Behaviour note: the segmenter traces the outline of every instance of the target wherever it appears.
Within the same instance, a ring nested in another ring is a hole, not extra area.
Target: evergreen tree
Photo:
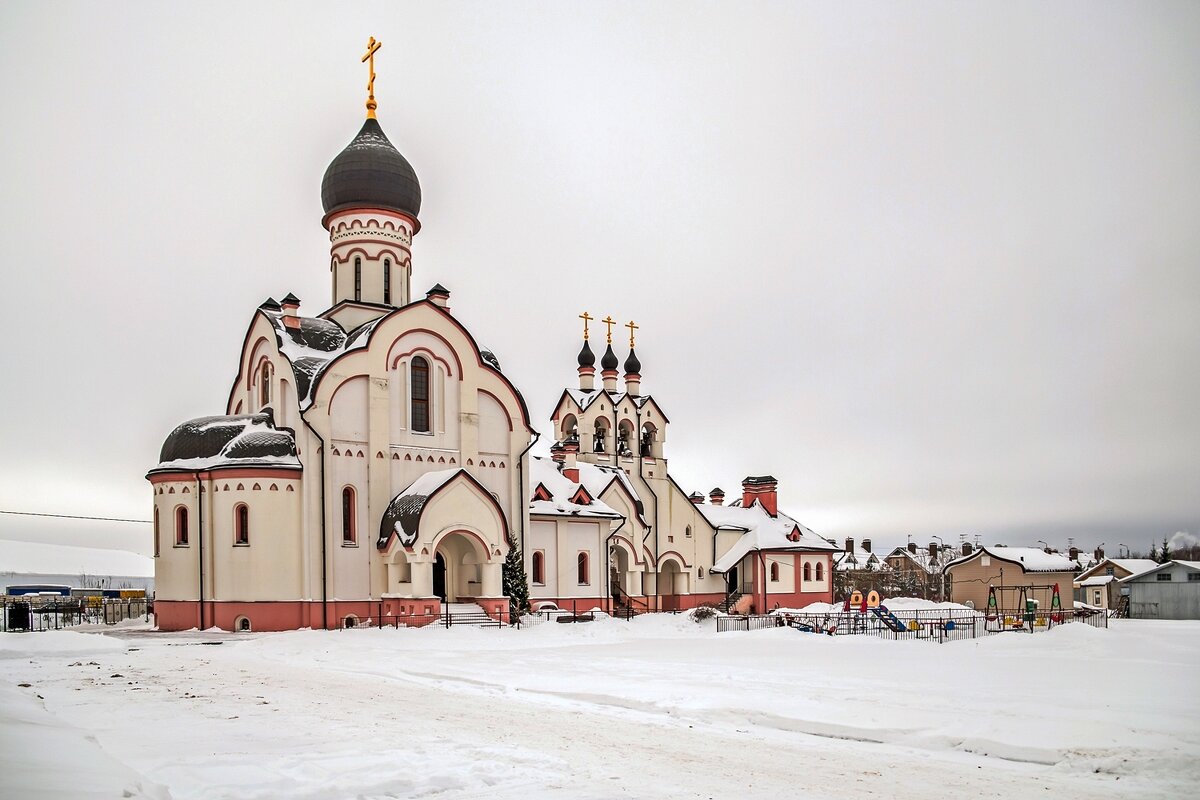
[[[1168,538],[1164,536],[1159,554],[1160,556],[1159,563],[1166,563],[1170,561],[1172,557],[1171,547]]]
[[[515,543],[510,545],[502,570],[502,590],[510,601],[510,618],[517,619],[531,612],[527,577],[521,552]]]
[[[1156,545],[1152,544],[1150,550],[1149,554],[1149,558],[1157,563],[1161,563],[1158,555],[1158,551]]]

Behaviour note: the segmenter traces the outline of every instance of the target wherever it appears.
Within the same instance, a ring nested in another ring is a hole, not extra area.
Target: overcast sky
[[[670,469],[684,489],[737,491],[745,474],[777,475],[781,506],[825,536],[871,536],[880,547],[976,533],[985,541],[1143,547],[1179,530],[1200,533],[1200,14],[1198,2],[854,3],[354,4],[79,4],[6,2],[0,8],[0,194],[4,257],[0,509],[149,519],[152,495],[144,477],[168,431],[184,419],[223,412],[245,328],[261,300],[294,292],[309,316],[329,306],[328,239],[319,222],[322,172],[361,126],[367,69],[358,61],[370,34],[384,42],[376,64],[380,124],[417,170],[425,194],[414,252],[414,297],[439,281],[450,289],[452,310],[500,359],[543,433],[561,388],[574,384],[580,312],[638,321],[644,387],[667,411]],[[0,515],[0,536],[149,550],[149,526],[51,523]]]

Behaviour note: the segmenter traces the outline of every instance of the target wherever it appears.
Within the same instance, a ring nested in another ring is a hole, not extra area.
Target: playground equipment
[[[909,629],[893,614],[883,604],[870,609],[873,614],[882,622],[885,627],[895,632],[904,632]],[[918,626],[914,619],[912,631],[919,629],[919,625]]]
[[[988,630],[994,631],[1005,630],[1028,630],[1032,632],[1037,628],[1059,623],[1063,621],[1059,584],[1040,586],[990,586],[985,617],[985,624]],[[1045,591],[1051,593],[1051,612],[1048,619],[1039,613],[1039,600],[1029,597],[1030,591]],[[1005,602],[1002,610],[998,598],[1010,592],[1014,602]]]

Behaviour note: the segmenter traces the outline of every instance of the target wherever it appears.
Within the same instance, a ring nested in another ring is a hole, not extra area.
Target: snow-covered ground
[[[824,637],[783,629],[720,634],[678,616],[570,625],[547,623],[524,629],[364,630],[242,635],[207,632],[170,634],[133,630],[0,635],[0,797],[297,798],[667,798],[1116,798],[1189,797],[1200,779],[1200,623],[1116,621],[1109,631],[1069,624],[1038,635],[1014,633],[943,645],[865,637]]]

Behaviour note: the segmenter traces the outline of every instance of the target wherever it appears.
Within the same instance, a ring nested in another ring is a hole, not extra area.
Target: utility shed
[[[1130,601],[1130,617],[1140,619],[1200,619],[1200,561],[1170,561],[1154,568],[1131,576],[1122,580],[1122,594],[1128,594]]]

